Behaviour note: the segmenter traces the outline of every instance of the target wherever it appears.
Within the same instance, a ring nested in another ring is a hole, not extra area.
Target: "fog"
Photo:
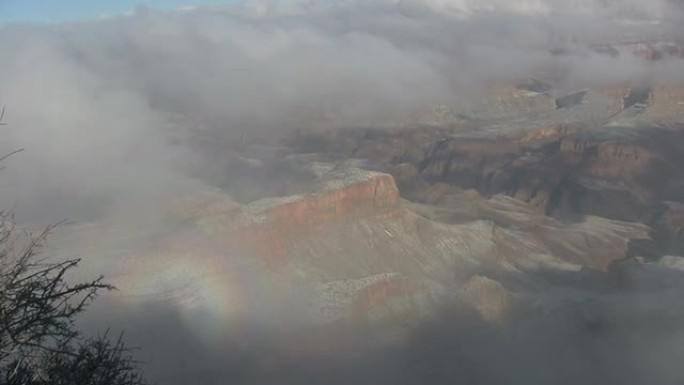
[[[6,106],[0,153],[25,149],[7,160],[0,179],[0,207],[14,209],[18,221],[32,227],[67,220],[83,225],[122,216],[153,227],[158,218],[153,205],[207,191],[209,182],[196,176],[217,163],[216,154],[192,144],[205,140],[231,148],[252,139],[273,143],[297,129],[311,130],[355,126],[399,126],[439,105],[465,111],[480,100],[489,86],[542,74],[563,89],[578,90],[590,85],[631,83],[640,78],[664,84],[682,76],[680,63],[647,63],[632,55],[608,56],[586,49],[590,43],[633,38],[684,38],[684,7],[680,0],[590,0],[386,0],[294,1],[249,1],[228,6],[162,11],[141,6],[129,15],[54,24],[8,24],[0,27],[0,103]],[[309,382],[404,383],[461,381],[465,383],[676,383],[683,378],[672,361],[651,362],[657,357],[682,357],[680,326],[666,339],[653,325],[615,326],[600,339],[587,341],[573,336],[575,325],[568,326],[568,335],[546,318],[513,314],[510,329],[497,329],[467,311],[446,309],[429,324],[412,331],[406,346],[387,348],[352,347],[326,356],[306,355],[302,358],[274,358],[276,369],[264,370],[261,354],[280,349],[280,338],[300,338],[295,330],[271,340],[266,324],[248,332],[260,342],[231,342],[225,346],[208,346],[192,329],[204,315],[184,320],[180,310],[157,304],[118,303],[115,294],[94,308],[85,328],[99,330],[104,323],[127,329],[133,345],[140,345],[151,372],[163,383],[225,383],[231,381],[303,384]],[[643,297],[626,294],[586,293],[582,295],[603,300],[622,310]],[[680,305],[678,296],[649,295],[664,308]],[[139,332],[151,323],[160,324],[154,337]],[[649,377],[647,381],[629,371],[642,364]],[[118,266],[85,261],[87,266]],[[116,240],[98,244],[119,247]],[[664,291],[682,289],[678,283]],[[120,310],[107,314],[109,306]]]
[[[3,49],[0,97],[7,108],[2,147],[5,151],[21,148],[27,149],[5,173],[3,202],[17,206],[17,214],[39,220],[36,210],[51,220],[78,217],[85,209],[82,204],[89,199],[100,208],[126,197],[170,191],[163,185],[175,179],[178,163],[185,164],[193,157],[184,148],[168,144],[172,135],[192,135],[201,128],[233,141],[245,132],[250,136],[277,135],[289,129],[354,125],[379,125],[399,121],[438,104],[462,109],[475,99],[485,82],[509,80],[544,71],[557,74],[574,89],[598,80],[613,83],[647,75],[677,76],[676,70],[645,65],[631,57],[610,58],[580,51],[578,43],[622,36],[676,35],[682,31],[674,19],[681,7],[666,1],[649,2],[539,1],[516,2],[434,1],[316,2],[252,2],[227,7],[165,12],[139,7],[133,15],[53,25],[4,25],[0,44]],[[561,47],[570,50],[571,56],[553,56],[548,49]],[[69,203],[75,193],[85,198],[79,203]],[[657,27],[644,21],[661,19]]]
[[[680,365],[684,352],[684,330],[682,326],[682,285],[684,277],[681,271],[663,272],[660,268],[649,266],[629,272],[640,284],[628,291],[608,289],[599,281],[588,280],[570,285],[561,285],[547,292],[527,293],[533,299],[530,305],[517,307],[507,314],[503,324],[493,324],[482,318],[476,310],[456,302],[443,307],[390,343],[384,343],[376,337],[385,332],[382,326],[333,334],[316,332],[297,326],[285,330],[257,324],[236,326],[232,333],[208,340],[199,338],[196,329],[207,325],[199,322],[189,324],[177,310],[153,304],[125,308],[124,317],[112,317],[116,312],[102,310],[112,305],[102,302],[95,306],[85,321],[98,326],[103,320],[92,322],[98,314],[107,314],[106,322],[126,329],[127,340],[145,347],[138,355],[143,367],[152,378],[167,384],[254,384],[314,384],[322,382],[337,384],[414,384],[419,383],[442,384],[460,383],[477,384],[644,384],[679,384],[684,378]]]

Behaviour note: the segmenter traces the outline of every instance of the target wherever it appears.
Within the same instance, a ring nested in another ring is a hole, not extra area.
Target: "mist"
[[[197,330],[206,326],[207,318],[194,316],[191,323],[176,309],[153,303],[133,307],[102,302],[84,321],[93,325],[102,324],[102,316],[126,332],[127,339],[145,347],[137,354],[145,370],[161,383],[176,384],[196,383],[211,384],[315,384],[323,381],[334,384],[358,383],[363,384],[467,383],[472,384],[600,384],[611,383],[634,384],[678,384],[684,379],[679,363],[683,355],[684,331],[682,327],[682,284],[684,277],[681,271],[664,271],[653,265],[628,272],[640,284],[629,290],[617,290],[600,283],[607,277],[599,277],[544,292],[530,293],[531,303],[513,308],[506,316],[503,324],[493,324],[485,319],[471,306],[456,301],[441,308],[388,343],[377,336],[388,333],[382,325],[333,334],[313,332],[300,323],[285,329],[252,322],[234,326],[231,333],[203,339]]]
[[[680,33],[676,22],[668,22],[681,8],[665,1],[647,4],[616,2],[565,2],[533,1],[504,5],[494,2],[346,2],[251,2],[233,6],[185,11],[158,11],[140,6],[133,15],[54,25],[5,25],[0,43],[3,47],[0,97],[7,108],[2,150],[27,149],[4,174],[5,205],[17,205],[17,214],[41,220],[33,211],[39,211],[52,221],[80,216],[83,208],[80,203],[65,203],[73,194],[104,201],[171,190],[162,186],[178,177],[175,173],[195,155],[181,147],[168,145],[174,137],[209,132],[229,142],[244,136],[275,136],[294,128],[391,124],[439,104],[459,108],[473,102],[485,83],[521,78],[544,69],[561,74],[574,89],[599,79],[614,83],[646,75],[677,76],[656,65],[647,66],[631,57],[610,58],[584,52],[562,57],[553,56],[548,49],[561,45],[571,49],[579,42],[650,30],[652,26],[609,21],[606,15],[615,12],[627,20],[663,19],[656,32]],[[98,201],[94,206],[103,207],[110,204]]]
[[[245,142],[275,144],[297,130],[312,131],[343,127],[399,127],[410,125],[438,105],[465,112],[481,102],[488,88],[545,73],[545,80],[571,92],[595,85],[631,84],[643,78],[661,85],[682,78],[682,62],[646,62],[633,55],[607,56],[586,48],[594,42],[634,38],[684,38],[684,7],[682,1],[443,0],[303,1],[249,1],[226,6],[163,11],[140,6],[131,14],[49,25],[18,23],[0,26],[0,103],[6,107],[0,153],[25,149],[6,160],[0,178],[0,208],[13,209],[20,224],[37,227],[64,220],[83,226],[124,218],[160,232],[168,227],[161,211],[165,204],[214,191],[219,183],[210,179],[218,172],[222,181],[237,177],[220,168],[225,156]],[[564,288],[552,298],[575,295],[564,310],[573,314],[575,302],[602,301],[608,305],[586,316],[605,326],[593,337],[576,338],[586,320],[573,324],[562,316],[549,318],[520,312],[510,315],[510,328],[499,328],[480,318],[473,309],[446,307],[427,323],[414,326],[402,346],[376,348],[361,344],[365,337],[354,336],[350,345],[323,356],[310,352],[292,356],[280,351],[307,332],[300,319],[286,330],[273,331],[274,319],[290,317],[280,297],[258,296],[252,300],[268,302],[268,309],[241,323],[250,327],[217,331],[206,325],[225,315],[206,305],[188,316],[181,307],[107,295],[83,323],[94,332],[111,323],[125,329],[133,345],[140,345],[142,360],[160,383],[311,383],[315,381],[369,383],[465,382],[474,384],[613,383],[680,383],[684,377],[674,363],[684,355],[679,345],[684,335],[676,322],[681,321],[681,280],[669,286],[627,293]],[[91,242],[104,250],[88,261],[89,249],[57,238],[54,254],[84,256],[84,276],[103,274],[117,279],[126,273],[115,256],[120,247],[144,256],[144,248],[119,239],[107,228]],[[658,323],[646,324],[650,311],[628,311],[633,304],[646,302],[675,312],[664,318],[673,331],[667,338],[660,335]],[[248,272],[250,292],[266,292],[271,287]],[[209,342],[224,332],[229,334],[218,347]],[[660,273],[648,270],[646,280],[659,281]],[[144,334],[154,324],[158,334]],[[218,255],[236,257],[233,249]],[[221,268],[239,269],[227,261]],[[547,293],[532,294],[542,302]],[[274,355],[267,363],[261,353]]]

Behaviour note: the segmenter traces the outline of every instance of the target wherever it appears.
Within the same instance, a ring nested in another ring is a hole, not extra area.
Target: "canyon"
[[[684,83],[606,84],[580,89],[536,77],[485,86],[484,97],[462,106],[437,106],[407,123],[378,127],[321,127],[296,129],[277,138],[201,139],[198,134],[185,144],[207,157],[184,170],[199,184],[190,192],[142,208],[135,218],[123,216],[60,228],[56,245],[83,259],[82,273],[105,271],[119,291],[105,296],[106,314],[139,332],[146,328],[124,318],[130,308],[154,318],[152,309],[167,308],[208,347],[219,343],[239,352],[259,351],[254,370],[273,382],[295,362],[311,362],[336,352],[332,361],[370,350],[412,348],[417,334],[445,309],[469,312],[493,336],[513,326],[533,335],[528,326],[538,324],[545,334],[551,324],[584,331],[580,338],[606,333],[605,322],[626,322],[636,329],[656,311],[665,311],[663,322],[675,322],[682,316],[669,301],[646,308],[635,306],[623,294],[638,292],[649,298],[675,290],[681,282],[678,270],[684,258],[684,147]],[[682,60],[681,43],[655,41],[595,45],[588,49],[598,55],[633,55],[650,63]],[[256,334],[276,335],[262,356]],[[175,374],[158,369],[161,377],[173,382]]]

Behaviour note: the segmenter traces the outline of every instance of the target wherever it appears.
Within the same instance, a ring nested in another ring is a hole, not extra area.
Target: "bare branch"
[[[36,258],[47,237],[56,225],[48,226],[36,235],[18,232],[9,215],[0,212],[0,383],[20,385],[62,383],[94,383],[106,385],[138,385],[144,382],[120,336],[116,341],[107,340],[107,332],[102,338],[85,340],[73,326],[75,317],[84,311],[101,290],[114,290],[113,286],[107,284],[102,276],[87,282],[69,284],[65,278],[68,272],[78,266],[79,259],[51,262],[41,261]]]

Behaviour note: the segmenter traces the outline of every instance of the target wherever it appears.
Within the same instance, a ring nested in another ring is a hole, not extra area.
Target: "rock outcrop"
[[[495,324],[502,324],[505,320],[506,313],[514,304],[516,300],[515,295],[509,291],[499,282],[484,276],[476,275],[471,278],[468,282],[461,290],[461,296],[464,301],[469,304],[477,310],[482,318],[488,322]]]
[[[404,319],[418,316],[447,286],[457,290],[477,271],[520,275],[541,269],[576,271],[583,265],[603,269],[614,260],[624,258],[630,239],[647,238],[647,231],[639,226],[590,218],[581,223],[568,225],[543,216],[530,205],[509,197],[485,198],[475,191],[458,194],[459,188],[446,184],[433,188],[432,205],[417,206],[404,201],[392,175],[343,165],[325,164],[313,160],[305,167],[314,167],[321,176],[294,195],[262,199],[246,204],[237,203],[218,190],[209,190],[172,205],[153,227],[157,234],[148,236],[143,244],[129,243],[127,233],[138,228],[125,223],[114,224],[97,235],[98,227],[87,238],[115,237],[106,248],[116,255],[95,259],[90,266],[94,271],[108,261],[116,261],[108,270],[126,301],[162,301],[181,306],[186,312],[207,311],[220,317],[247,319],[277,312],[279,322],[283,325],[294,319],[317,325],[337,325],[333,329],[397,318]],[[417,169],[407,165],[403,171],[403,179],[422,178]],[[238,325],[249,321],[230,321]]]
[[[415,130],[423,133],[419,136],[407,129],[394,132],[380,131],[373,136],[347,130],[329,136],[331,151],[340,156],[362,156],[372,167],[394,174],[402,193],[408,199],[430,203],[449,193],[451,188],[474,189],[486,196],[505,194],[531,204],[544,213],[558,217],[570,217],[588,214],[629,221],[644,221],[653,206],[662,200],[679,200],[681,169],[675,165],[684,161],[684,148],[682,144],[682,129],[653,126],[619,126],[587,127],[580,124],[560,125],[528,130],[526,134],[501,136],[494,132],[471,133]]]
[[[287,263],[289,244],[295,242],[298,236],[320,229],[328,224],[343,221],[348,218],[354,219],[392,215],[394,211],[399,210],[400,195],[392,176],[358,169],[331,170],[323,179],[316,182],[315,190],[309,193],[281,198],[269,198],[253,202],[243,207],[240,213],[235,219],[235,237],[241,248],[255,253],[277,266]]]

